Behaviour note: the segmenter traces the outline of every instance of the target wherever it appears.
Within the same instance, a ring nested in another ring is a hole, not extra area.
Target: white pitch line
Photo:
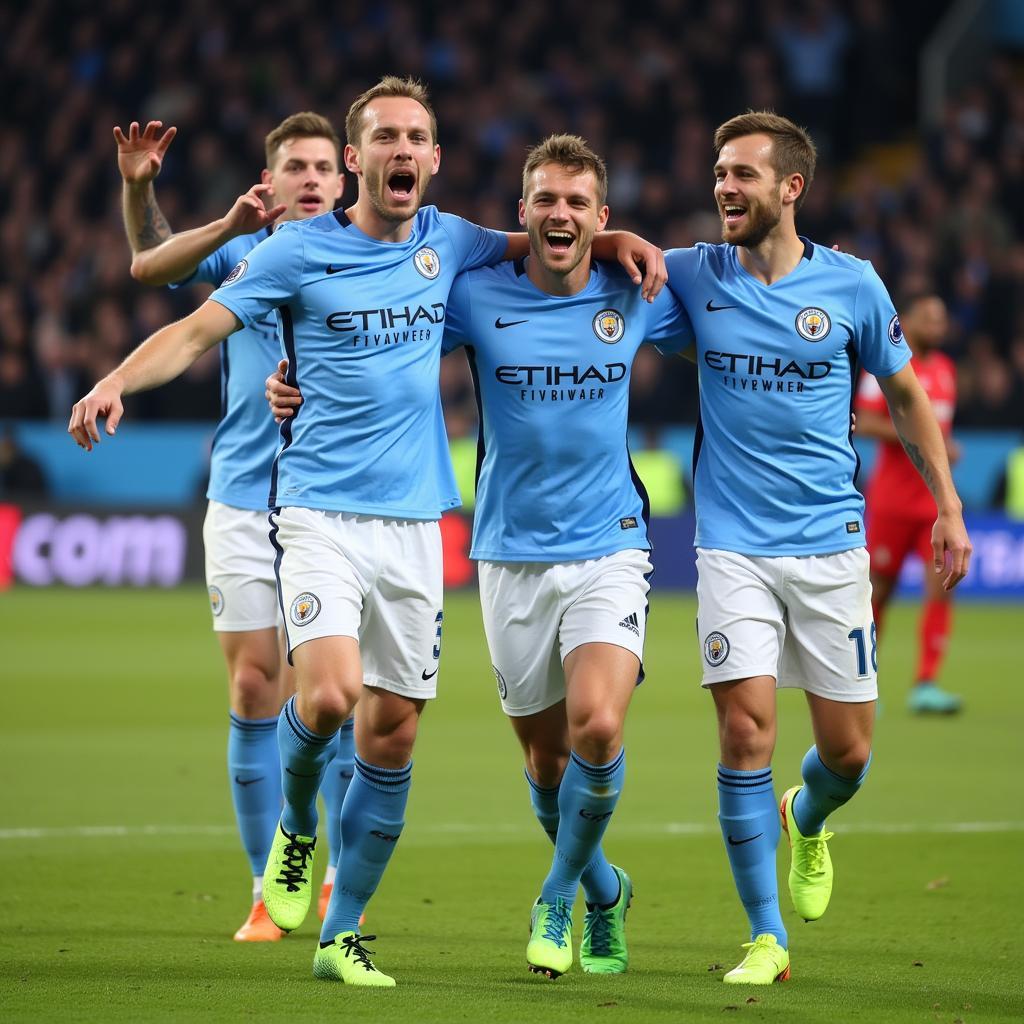
[[[91,826],[0,828],[0,841],[75,838],[216,837],[234,835],[237,829],[230,825],[193,825],[151,824]],[[839,826],[840,834],[885,835],[944,834],[987,834],[1024,832],[1024,821],[976,821],[937,823],[854,823]],[[413,826],[405,838],[415,840],[415,836],[474,838],[485,841],[490,837],[533,837],[537,831],[536,827],[525,824],[502,823],[489,825],[469,823],[449,822]],[[707,836],[720,834],[718,827],[709,823],[683,822],[668,822],[659,824],[629,823],[616,824],[615,832],[620,835],[686,836]]]

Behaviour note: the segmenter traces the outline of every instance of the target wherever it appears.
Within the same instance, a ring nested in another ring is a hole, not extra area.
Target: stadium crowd
[[[195,226],[221,215],[259,177],[264,135],[289,112],[313,108],[339,124],[351,98],[386,71],[417,74],[430,86],[438,111],[444,164],[427,200],[491,227],[514,229],[522,160],[528,146],[555,130],[581,133],[609,162],[612,226],[633,229],[668,247],[719,239],[718,221],[711,204],[711,135],[717,123],[746,108],[774,108],[809,126],[825,159],[797,223],[803,234],[871,260],[895,296],[933,286],[948,299],[953,325],[949,348],[960,370],[960,426],[1024,427],[1024,71],[1018,55],[1001,54],[987,63],[981,79],[948,103],[941,128],[923,139],[917,125],[916,53],[935,19],[920,19],[916,4],[890,5],[881,0],[652,0],[635,19],[627,6],[579,0],[519,3],[391,0],[326,7],[303,0],[256,8],[231,0],[216,6],[185,0],[171,18],[158,6],[143,14],[128,0],[117,0],[69,18],[65,4],[41,0],[0,12],[6,116],[0,131],[0,400],[8,417],[66,419],[73,400],[156,327],[195,307],[197,295],[144,288],[129,279],[112,126],[155,118],[179,128],[157,184],[157,196],[173,229]],[[697,410],[691,368],[647,357],[634,368],[634,421],[651,425],[693,422]],[[132,398],[135,419],[215,418],[220,394],[215,353],[172,385]],[[472,387],[459,361],[442,370],[451,428],[459,433],[476,429]]]

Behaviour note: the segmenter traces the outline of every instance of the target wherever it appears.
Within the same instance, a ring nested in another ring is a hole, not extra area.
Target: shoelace
[[[553,942],[560,947],[564,947],[566,943],[565,936],[570,927],[570,912],[564,901],[558,897],[548,912],[545,923],[544,938]]]
[[[591,954],[600,957],[608,957],[612,956],[611,941],[611,919],[612,910],[595,910],[587,915],[585,927],[585,939],[589,937]]]
[[[823,865],[826,849],[826,841],[834,837],[832,832],[824,832],[813,840],[809,840],[806,848],[809,873],[818,873],[823,869]]]
[[[308,879],[303,877],[309,859],[313,853],[315,845],[315,840],[311,843],[304,843],[299,841],[296,835],[286,833],[291,841],[284,848],[285,857],[283,861],[284,867],[276,880],[285,883],[288,892],[299,892],[299,883],[308,884]]]
[[[342,939],[340,944],[345,950],[344,956],[356,959],[369,973],[376,970],[369,958],[371,951],[365,948],[361,943],[376,940],[377,935],[368,935],[362,936],[353,934]]]

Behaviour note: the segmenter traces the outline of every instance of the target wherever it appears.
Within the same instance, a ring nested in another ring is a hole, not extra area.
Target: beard
[[[551,263],[547,251],[544,233],[540,228],[527,226],[527,231],[530,241],[531,255],[536,257],[544,268],[550,272],[568,276],[579,265],[590,248],[593,238],[593,233],[582,232],[576,239],[570,263]]]
[[[730,233],[724,220],[722,233],[723,241],[747,248],[754,248],[761,244],[781,221],[782,209],[782,200],[775,196],[773,201],[766,203],[752,203],[747,210],[747,223],[743,229]]]
[[[385,185],[382,174],[377,171],[364,171],[364,178],[367,194],[371,205],[376,215],[386,222],[395,223],[400,223],[410,219],[414,216],[420,207],[429,182],[429,178],[421,184],[417,184],[416,189],[415,204],[411,210],[407,207],[399,208],[388,206],[384,198],[384,189]]]

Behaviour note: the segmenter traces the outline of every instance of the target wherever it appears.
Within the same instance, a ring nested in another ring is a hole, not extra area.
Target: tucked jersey
[[[515,562],[560,562],[598,557],[628,548],[647,549],[648,497],[629,459],[626,433],[631,366],[639,346],[647,340],[673,352],[692,344],[692,331],[684,310],[666,289],[652,305],[617,266],[595,264],[585,289],[572,296],[556,296],[539,290],[526,275],[523,260],[460,275],[452,291],[444,344],[446,351],[465,344],[481,401],[480,455],[471,558]]]
[[[937,515],[934,498],[899,442],[882,440],[879,444],[876,463],[865,492],[869,513],[881,513],[888,517],[930,519]],[[929,399],[943,435],[948,437],[952,429],[956,398],[956,375],[954,362],[942,352],[934,351],[923,355],[914,356],[911,364]],[[876,379],[865,373],[858,389],[856,408],[888,415],[888,406]]]
[[[886,289],[868,262],[804,241],[804,256],[792,272],[768,287],[742,268],[734,246],[704,244],[668,253],[669,285],[688,311],[696,333],[700,392],[700,413],[694,459],[696,546],[766,556],[827,554],[864,545],[863,500],[854,484],[859,463],[851,440],[850,418],[858,362],[874,376],[891,376],[909,361],[910,353]]]
[[[266,508],[272,466],[280,440],[278,427],[268,413],[264,392],[265,378],[275,370],[280,353],[276,316],[271,312],[224,340],[220,347],[221,417],[215,433],[211,455],[208,498],[240,509],[261,510]],[[269,236],[269,229],[234,238],[203,259],[190,277],[170,286],[174,288],[197,283],[220,284],[237,264],[261,241]]]
[[[426,206],[416,214],[408,240],[398,243],[382,242],[363,233],[340,211],[281,226],[236,266],[212,297],[249,326],[278,309],[284,353],[289,362],[287,382],[302,391],[303,403],[281,426],[281,447],[271,474],[269,504],[365,514],[387,518],[436,519],[459,501],[443,426],[438,385],[439,362],[450,287],[457,273],[502,259],[508,237]]]

